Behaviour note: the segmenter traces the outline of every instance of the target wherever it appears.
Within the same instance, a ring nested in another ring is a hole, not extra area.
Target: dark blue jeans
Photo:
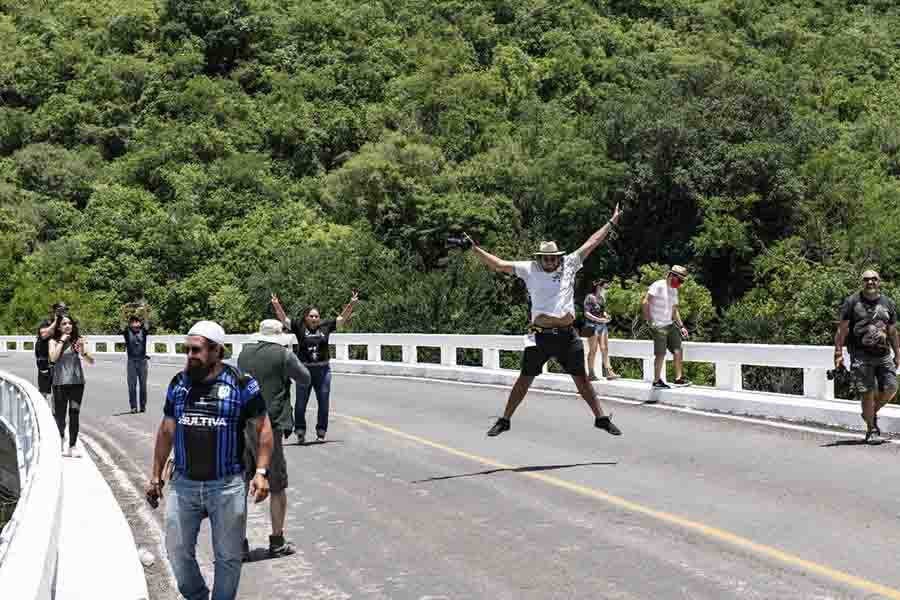
[[[296,398],[294,410],[295,431],[306,433],[306,420],[305,415],[312,390],[315,389],[318,406],[316,432],[327,432],[328,422],[331,378],[331,371],[329,363],[324,365],[306,365],[310,374],[311,382],[308,386],[297,382],[296,389]]]
[[[142,411],[146,409],[147,397],[147,387],[148,361],[144,358],[137,359],[129,358],[127,361],[127,381],[128,387],[130,408],[133,410],[140,408]]]

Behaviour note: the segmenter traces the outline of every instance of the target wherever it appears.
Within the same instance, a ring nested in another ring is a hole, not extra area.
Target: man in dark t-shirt
[[[145,319],[133,314],[129,319],[128,325],[122,332],[126,347],[127,361],[127,381],[130,409],[132,413],[146,412],[147,396],[148,357],[147,348],[149,329],[147,318],[150,309],[146,309]]]
[[[57,302],[51,307],[49,319],[42,321],[39,326],[35,342],[34,350],[38,375],[38,389],[49,402],[52,392],[52,367],[49,356],[49,340],[53,337],[63,315],[67,314],[69,308],[62,302]]]
[[[892,300],[880,292],[880,278],[877,272],[869,270],[862,274],[863,289],[847,298],[842,306],[839,326],[835,338],[835,367],[843,367],[843,347],[845,340],[851,357],[850,370],[856,385],[862,392],[862,416],[867,426],[866,442],[879,444],[882,440],[877,423],[877,413],[886,404],[892,400],[897,390],[897,371],[900,367],[900,341],[897,330],[897,308]]]
[[[185,369],[173,378],[168,388],[163,419],[157,434],[151,479],[147,487],[147,499],[155,508],[161,495],[163,468],[174,444],[174,466],[170,492],[166,499],[166,548],[181,594],[186,598],[210,598],[210,592],[202,576],[195,555],[196,543],[202,520],[209,516],[215,557],[214,580],[212,598],[232,599],[236,597],[240,579],[247,510],[247,490],[244,479],[244,429],[249,424],[255,427],[258,443],[256,453],[256,473],[248,490],[258,504],[268,496],[268,470],[273,446],[272,429],[258,383],[252,377],[242,376],[237,369],[223,363],[225,334],[220,325],[210,321],[201,321],[190,329],[184,345],[188,357]]]

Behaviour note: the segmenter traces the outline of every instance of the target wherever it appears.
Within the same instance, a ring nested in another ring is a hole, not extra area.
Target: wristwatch
[[[256,474],[263,476],[263,477],[268,479],[268,469],[264,468],[257,468],[256,470]]]

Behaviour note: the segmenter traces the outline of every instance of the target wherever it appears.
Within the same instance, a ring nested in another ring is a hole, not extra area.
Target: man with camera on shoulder
[[[900,367],[900,341],[897,330],[897,310],[894,302],[880,292],[880,275],[872,270],[867,270],[862,275],[863,289],[847,298],[842,306],[840,321],[835,338],[835,369],[844,369],[843,348],[846,339],[851,360],[850,371],[854,385],[862,394],[862,417],[867,424],[866,442],[872,444],[882,443],[881,432],[877,423],[877,412],[894,398],[897,390],[897,371]]]
[[[38,373],[38,386],[39,390],[53,407],[51,399],[52,391],[52,366],[49,354],[49,342],[54,336],[63,318],[68,315],[68,308],[66,304],[60,301],[52,305],[50,312],[49,319],[45,320],[40,323],[34,347],[35,356]]]

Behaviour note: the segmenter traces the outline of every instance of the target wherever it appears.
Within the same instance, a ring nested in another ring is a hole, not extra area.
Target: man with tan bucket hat
[[[595,416],[595,426],[613,435],[621,435],[621,431],[601,409],[595,392],[586,375],[583,343],[574,327],[575,317],[574,292],[576,275],[589,255],[604,241],[613,227],[618,223],[621,213],[617,204],[611,219],[574,252],[567,254],[559,248],[555,241],[541,242],[531,261],[511,261],[503,260],[483,250],[465,233],[477,257],[493,271],[517,275],[525,282],[531,301],[531,320],[521,363],[521,372],[510,392],[504,413],[487,433],[490,437],[496,436],[510,429],[510,419],[536,377],[542,373],[544,363],[555,358],[573,379],[580,394]]]
[[[268,475],[272,532],[269,539],[268,555],[272,558],[294,554],[294,547],[284,538],[284,528],[287,506],[286,490],[288,486],[288,476],[282,440],[293,432],[293,413],[290,400],[290,379],[307,386],[310,381],[310,373],[290,349],[294,339],[292,335],[284,333],[282,322],[269,318],[260,323],[258,333],[251,335],[249,342],[243,346],[237,362],[241,372],[253,377],[259,384],[273,430],[273,446]],[[248,428],[246,432],[248,442],[245,446],[245,463],[251,466],[256,464],[255,448],[257,447],[254,428]],[[245,560],[249,559],[249,544],[245,538],[243,551]]]
[[[660,279],[652,284],[642,301],[642,311],[643,317],[650,327],[654,344],[655,372],[653,389],[667,389],[671,387],[663,381],[662,376],[667,351],[672,352],[674,359],[675,377],[674,384],[678,386],[691,385],[683,373],[683,362],[682,339],[688,337],[688,331],[685,327],[678,308],[678,289],[688,277],[688,269],[679,265],[673,265],[665,279]]]

